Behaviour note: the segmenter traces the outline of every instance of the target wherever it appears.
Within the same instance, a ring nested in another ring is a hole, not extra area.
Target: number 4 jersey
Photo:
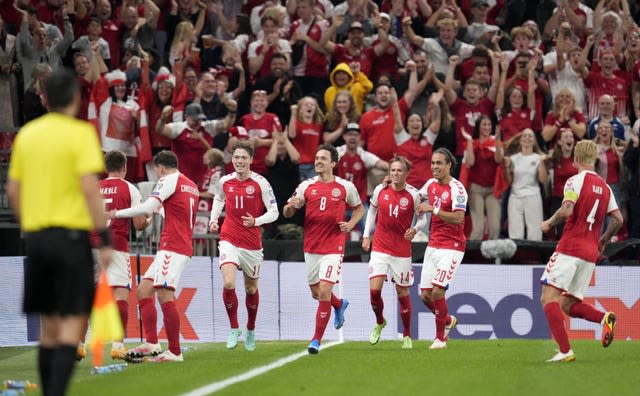
[[[610,188],[602,178],[592,171],[583,171],[568,179],[564,187],[564,201],[571,201],[575,205],[572,215],[568,218],[561,238],[557,247],[556,252],[583,259],[589,262],[596,262],[599,253],[598,245],[602,224],[606,216],[619,209]]]

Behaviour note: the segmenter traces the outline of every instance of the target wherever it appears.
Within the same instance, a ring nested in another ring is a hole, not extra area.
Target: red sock
[[[124,331],[124,336],[126,337],[127,326],[128,322],[128,302],[124,300],[116,300],[117,303],[121,320]]]
[[[234,289],[229,289],[223,288],[223,300],[228,316],[231,328],[236,330],[239,326],[237,317],[238,301],[237,296]]]
[[[422,300],[425,306],[435,315],[435,306],[433,302],[434,301],[428,300]]]
[[[180,318],[176,308],[175,301],[170,301],[160,304],[163,312],[163,318],[168,340],[168,348],[174,355],[180,355],[181,353],[179,335],[180,337]]]
[[[444,334],[448,312],[448,307],[445,298],[440,298],[442,299],[432,301],[435,308],[435,313],[436,319],[435,317],[436,327],[436,337],[442,341],[446,341]]]
[[[564,315],[558,302],[551,302],[544,305],[544,310],[550,330],[554,338],[559,345],[561,353],[567,353],[570,349],[569,340],[564,325]]]
[[[335,309],[340,309],[342,305],[342,299],[338,298],[334,293],[332,293],[331,298],[331,306]]]
[[[410,329],[412,309],[411,301],[409,295],[402,297],[397,297],[400,304],[400,314],[402,321],[404,330],[403,331],[403,336],[410,336]]]
[[[247,310],[248,316],[247,326],[247,330],[255,330],[255,324],[258,310],[259,302],[259,293],[257,289],[254,294],[247,294],[245,302]]]
[[[313,339],[321,340],[322,338],[331,315],[331,301],[319,301],[316,316],[316,322],[315,331]]]
[[[157,313],[155,305],[153,298],[145,298],[140,300],[139,299],[139,304],[145,336],[147,342],[153,344],[158,344],[157,319]]]
[[[582,318],[586,320],[591,322],[600,323],[604,317],[605,313],[596,309],[593,305],[587,304],[583,302],[579,302],[574,304],[570,307],[569,314],[572,317]]]
[[[375,314],[376,318],[376,323],[381,325],[384,321],[383,311],[384,309],[384,302],[381,296],[381,290],[370,289],[370,298],[371,306]]]

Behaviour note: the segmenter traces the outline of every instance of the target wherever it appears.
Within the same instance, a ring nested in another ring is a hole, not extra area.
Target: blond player
[[[614,328],[617,316],[612,312],[603,312],[582,301],[594,270],[597,258],[611,238],[622,226],[623,218],[610,188],[603,179],[594,172],[594,166],[598,156],[598,147],[593,141],[584,140],[576,144],[574,152],[574,164],[579,173],[568,179],[564,187],[564,196],[562,204],[552,217],[541,224],[542,231],[546,232],[559,223],[566,221],[561,238],[541,277],[542,289],[541,301],[550,330],[560,349],[548,362],[566,362],[575,360],[575,355],[570,346],[568,336],[564,326],[564,314],[602,324],[602,345],[607,348],[614,339]],[[611,219],[604,232],[600,237],[602,225],[607,215]]]

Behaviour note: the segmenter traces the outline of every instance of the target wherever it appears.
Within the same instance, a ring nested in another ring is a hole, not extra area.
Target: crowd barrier
[[[543,312],[539,302],[540,288],[539,279],[545,267],[537,265],[502,265],[462,264],[447,295],[450,313],[457,316],[460,324],[450,335],[456,339],[485,339],[518,338],[541,339],[550,337]],[[317,302],[311,298],[306,281],[306,270],[303,262],[281,262],[268,260],[261,266],[260,289],[260,305],[256,328],[257,340],[307,340],[312,336]],[[217,258],[193,257],[185,269],[176,293],[178,310],[181,318],[181,339],[186,342],[222,342],[226,340],[229,325],[222,298],[222,281]],[[616,339],[640,339],[640,266],[597,266],[585,299],[600,309],[615,311],[618,316]],[[0,311],[4,320],[0,332],[0,346],[32,344],[38,340],[39,320],[36,315],[25,316],[21,312],[23,273],[23,257],[0,257]],[[367,340],[375,321],[369,300],[368,265],[361,262],[346,262],[343,266],[343,281],[336,285],[336,293],[351,300],[343,329],[337,332],[330,323],[326,333],[326,339]],[[434,317],[418,299],[421,265],[414,263],[415,283],[411,291],[413,310],[411,334],[414,339],[430,339],[435,336]],[[382,338],[387,340],[398,339],[402,331],[395,291],[392,283],[386,282],[383,291],[385,306],[385,316],[389,324],[383,331]],[[569,319],[568,324],[570,338],[595,339],[600,338],[600,326],[583,320]],[[139,341],[141,334],[134,289],[131,293],[127,337],[130,342]],[[243,282],[239,275],[237,290],[239,302],[239,320],[242,327],[246,322]],[[151,256],[131,257],[134,285],[138,264],[143,273],[152,260]],[[162,322],[162,311],[158,308],[158,328],[161,332],[160,338],[165,338]]]

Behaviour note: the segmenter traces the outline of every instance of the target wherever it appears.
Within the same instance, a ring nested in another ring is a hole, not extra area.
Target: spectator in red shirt
[[[300,182],[317,175],[314,165],[316,149],[321,142],[321,137],[324,129],[323,122],[324,117],[316,99],[306,96],[299,100],[297,105],[291,105],[291,116],[288,128],[288,135],[293,141],[293,145],[300,154],[299,165],[299,170]]]
[[[551,197],[551,212],[555,213],[560,207],[564,198],[564,186],[568,178],[578,173],[578,171],[573,164],[574,160],[574,156],[575,138],[573,132],[569,129],[565,128],[560,131],[560,137],[557,142],[551,153],[551,158],[553,169],[553,173]],[[555,226],[555,233],[558,240],[561,235],[564,223]]]

